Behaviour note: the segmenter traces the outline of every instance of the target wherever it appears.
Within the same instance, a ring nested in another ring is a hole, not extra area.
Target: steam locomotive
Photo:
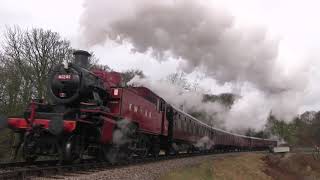
[[[168,155],[184,152],[191,153],[206,151],[222,151],[263,150],[277,145],[275,141],[244,136],[230,133],[210,126],[182,111],[168,103],[162,98],[147,88],[143,87],[126,87],[122,86],[121,74],[114,72],[109,72],[97,69],[88,70],[90,53],[78,49],[74,54],[74,62],[70,63],[57,65],[48,76],[48,103],[41,100],[33,100],[28,106],[23,116],[7,118],[8,126],[16,133],[20,135],[20,140],[16,147],[15,155],[21,152],[24,159],[29,162],[33,162],[41,156],[49,156],[56,157],[62,162],[71,162],[83,159],[86,156],[92,156],[101,160],[112,161],[126,160],[135,156],[143,158],[147,156],[157,157],[162,149]]]

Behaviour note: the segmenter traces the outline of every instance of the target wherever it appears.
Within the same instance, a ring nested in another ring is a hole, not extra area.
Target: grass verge
[[[196,166],[183,168],[184,169],[178,169],[160,178],[160,180],[258,180],[256,179],[263,180],[271,180],[271,177],[264,173],[267,167],[262,158],[264,156],[261,154],[256,154],[246,153],[248,154],[243,154],[235,156],[220,157],[208,160]]]

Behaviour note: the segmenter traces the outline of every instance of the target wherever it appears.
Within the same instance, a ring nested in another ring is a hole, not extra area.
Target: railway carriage
[[[100,159],[112,161],[117,160],[125,160],[134,156],[142,158],[150,155],[157,157],[161,149],[169,155],[183,152],[192,153],[204,151],[228,151],[257,149],[262,150],[276,145],[276,141],[267,140],[239,135],[212,127],[182,111],[168,103],[162,98],[147,88],[143,87],[123,87],[121,81],[121,75],[116,72],[109,72],[96,69],[91,71],[87,69],[89,52],[79,50],[74,53],[75,57],[74,62],[56,66],[48,76],[48,91],[49,103],[42,100],[33,100],[26,110],[23,116],[7,118],[9,127],[20,135],[20,142],[16,148],[16,155],[21,150],[25,161],[34,161],[40,156],[54,156],[59,158],[60,162],[71,162],[81,159],[86,155],[94,156]]]

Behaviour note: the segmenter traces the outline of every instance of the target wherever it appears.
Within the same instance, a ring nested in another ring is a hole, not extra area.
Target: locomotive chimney
[[[86,51],[82,50],[76,50],[76,52],[75,50],[73,54],[74,56],[74,63],[83,68],[88,68],[89,66],[89,57],[92,55]]]

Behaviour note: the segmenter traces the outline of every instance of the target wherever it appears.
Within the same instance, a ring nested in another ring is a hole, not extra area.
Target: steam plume
[[[259,91],[259,99],[262,106],[255,108],[265,108],[266,113],[272,109],[276,110],[275,114],[285,118],[297,112],[301,98],[301,94],[307,84],[303,73],[286,74],[278,64],[278,41],[270,38],[264,28],[244,28],[235,25],[233,17],[227,12],[220,8],[209,7],[209,1],[201,2],[194,0],[168,0],[158,1],[136,0],[121,0],[116,2],[109,0],[104,1],[98,0],[86,0],[85,11],[82,17],[81,26],[85,41],[89,46],[103,43],[107,40],[115,41],[121,44],[126,43],[132,44],[134,51],[142,53],[151,52],[158,60],[165,60],[167,55],[182,60],[181,67],[186,73],[198,70],[204,71],[207,76],[215,79],[220,83],[248,84]],[[244,115],[242,121],[246,120],[245,114],[254,111],[254,107],[243,108],[242,106],[247,99],[242,99],[232,112]],[[230,117],[238,117],[235,115]]]

